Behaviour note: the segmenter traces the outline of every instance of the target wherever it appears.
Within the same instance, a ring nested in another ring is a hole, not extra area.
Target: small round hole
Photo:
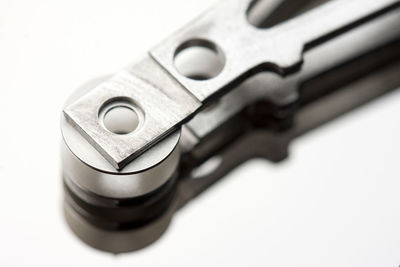
[[[128,134],[136,130],[139,126],[141,119],[142,115],[140,110],[133,103],[123,100],[119,99],[105,105],[101,108],[99,117],[102,122],[103,126],[109,131],[115,134]]]
[[[174,61],[175,66],[178,71],[184,76],[191,79],[198,80],[205,80],[213,78],[217,76],[223,69],[225,64],[225,60],[222,51],[213,43],[209,41],[200,39],[194,39],[186,42],[179,46],[175,54]]]

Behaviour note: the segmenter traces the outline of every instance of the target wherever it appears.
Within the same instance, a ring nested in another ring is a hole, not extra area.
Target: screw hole
[[[183,44],[179,46],[175,53],[174,60],[175,67],[179,73],[188,78],[196,80],[207,80],[216,77],[223,69],[225,64],[225,60],[222,51],[213,43],[209,41],[201,39],[193,39],[183,43]]]
[[[110,102],[105,104],[100,110],[99,116],[104,128],[111,132],[115,134],[121,135],[128,134],[134,131],[138,128],[143,116],[143,114],[139,108],[130,101],[123,99],[115,99]]]

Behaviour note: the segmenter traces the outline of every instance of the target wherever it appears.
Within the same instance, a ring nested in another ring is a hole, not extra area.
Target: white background
[[[400,164],[399,159],[400,139],[400,91],[392,93],[296,140],[290,146],[290,158],[282,164],[274,165],[262,160],[255,160],[239,168],[177,214],[165,235],[155,244],[141,251],[117,256],[95,250],[85,245],[70,232],[62,217],[62,196],[59,149],[60,139],[59,118],[63,102],[72,91],[87,81],[100,75],[113,73],[137,59],[151,47],[209,6],[212,1],[185,0],[109,1],[0,0],[0,266],[278,266],[380,266],[396,267],[400,265]]]

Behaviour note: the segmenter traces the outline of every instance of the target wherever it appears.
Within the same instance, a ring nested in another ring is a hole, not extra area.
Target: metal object
[[[367,0],[333,0],[272,26],[266,22],[270,18],[278,18],[289,1],[276,0],[268,1],[230,0],[223,1],[154,49],[140,61],[115,75],[94,81],[78,91],[66,104],[61,121],[64,142],[62,152],[66,196],[65,213],[70,226],[84,241],[97,248],[114,252],[132,251],[147,245],[156,240],[167,227],[173,213],[218,180],[230,170],[247,159],[259,156],[276,162],[286,158],[288,144],[293,138],[349,110],[399,86],[400,32],[400,1],[388,0],[377,1]],[[187,72],[178,67],[177,60],[181,53],[190,48],[201,48],[213,57],[205,68]],[[132,115],[126,115],[131,121],[122,123],[127,127],[109,126],[109,114],[118,107]],[[262,7],[256,27],[249,22],[249,14]],[[302,1],[305,11],[314,5],[316,1]]]

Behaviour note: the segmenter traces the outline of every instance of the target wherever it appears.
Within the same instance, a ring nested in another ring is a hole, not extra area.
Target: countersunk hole
[[[115,99],[105,104],[101,109],[99,115],[100,120],[105,128],[112,133],[121,135],[128,134],[134,131],[138,128],[140,123],[143,118],[143,114],[139,108],[130,101],[123,99]]]
[[[215,77],[221,72],[224,67],[225,63],[225,59],[222,51],[218,48],[216,44],[207,40],[199,39],[192,39],[181,44],[178,48],[175,53],[174,60],[175,67],[179,73],[188,78],[196,80],[207,80]]]

